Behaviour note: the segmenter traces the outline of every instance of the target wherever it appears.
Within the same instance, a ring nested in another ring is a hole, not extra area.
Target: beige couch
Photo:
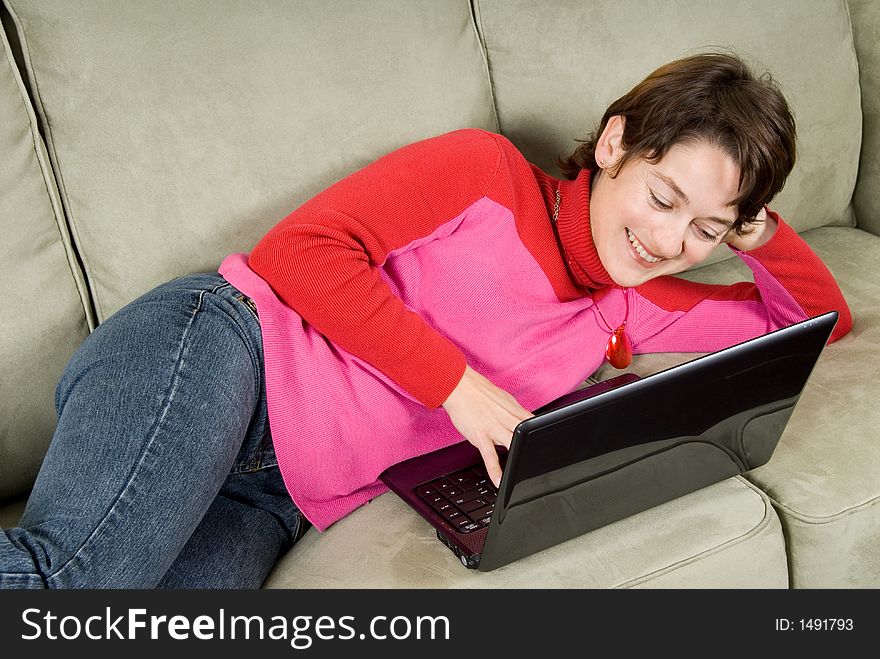
[[[554,159],[591,130],[605,106],[660,63],[709,47],[729,47],[774,74],[793,105],[800,132],[800,157],[795,172],[774,206],[811,244],[838,277],[856,319],[852,333],[826,351],[774,457],[763,467],[619,522],[487,574],[465,571],[417,515],[386,493],[321,534],[312,530],[276,565],[266,587],[880,587],[880,274],[879,46],[880,4],[871,0],[699,1],[670,3],[653,0],[534,1],[522,0],[316,0],[310,1],[4,0],[0,73],[0,218],[4,314],[0,314],[0,524],[14,525],[54,429],[54,387],[69,356],[95,326],[139,294],[178,274],[214,270],[227,252],[248,250],[281,217],[328,184],[398,146],[460,127],[475,126],[506,134],[534,163],[554,172]],[[721,251],[712,264],[688,276],[725,283],[748,275]],[[637,359],[633,370],[648,373],[693,355],[651,355]]]

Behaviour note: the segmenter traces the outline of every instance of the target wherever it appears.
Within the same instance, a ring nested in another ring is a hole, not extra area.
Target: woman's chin
[[[626,268],[620,264],[615,264],[615,267],[606,269],[612,280],[618,286],[628,288],[634,287],[640,285],[660,274],[655,270],[648,270],[634,267],[634,264],[626,264]]]

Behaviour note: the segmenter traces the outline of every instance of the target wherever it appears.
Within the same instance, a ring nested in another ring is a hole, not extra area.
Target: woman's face
[[[679,273],[704,260],[722,240],[737,216],[737,207],[729,205],[738,192],[739,170],[736,164],[718,148],[705,143],[674,145],[655,166],[641,157],[628,162],[613,179],[603,171],[594,180],[589,201],[592,233],[599,258],[613,280],[620,286],[633,287],[659,276]],[[602,162],[597,148],[597,161]]]

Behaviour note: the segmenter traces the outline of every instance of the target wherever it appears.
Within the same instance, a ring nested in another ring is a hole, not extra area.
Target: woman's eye
[[[653,191],[649,191],[650,197],[653,204],[657,207],[662,210],[669,210],[673,207],[671,205],[667,204],[656,197]]]
[[[699,236],[705,240],[714,242],[719,237],[715,234],[704,229],[700,227],[697,227],[697,231]]]

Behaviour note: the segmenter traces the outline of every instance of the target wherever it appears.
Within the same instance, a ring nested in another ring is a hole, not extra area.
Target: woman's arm
[[[379,269],[390,253],[429,238],[439,228],[482,196],[498,168],[500,153],[492,136],[479,130],[463,130],[419,142],[397,150],[328,188],[283,219],[259,242],[249,256],[249,266],[269,284],[278,296],[331,342],[376,367],[428,407],[435,408],[445,400],[461,378],[466,366],[463,352],[402,303],[381,277]]]
[[[482,131],[463,130],[420,142],[394,152],[332,186],[283,219],[258,244],[249,257],[249,265],[300,316],[334,344],[376,367],[429,408],[443,406],[455,428],[480,451],[491,479],[498,484],[502,475],[494,445],[509,445],[515,424],[531,415],[514,398],[468,366],[461,351],[414,312],[407,308],[380,276],[379,268],[391,253],[434,238],[433,233],[485,195],[499,170],[502,156],[494,135]]]
[[[715,350],[832,310],[841,314],[830,341],[838,340],[852,328],[852,319],[848,306],[830,271],[799,235],[775,213],[769,211],[765,224],[748,236],[730,240],[731,247],[754,274],[754,283],[744,282],[726,286],[697,283],[674,277],[661,277],[637,288],[636,293],[655,310],[658,325],[654,333],[640,339],[635,347],[637,352],[678,352]]]

